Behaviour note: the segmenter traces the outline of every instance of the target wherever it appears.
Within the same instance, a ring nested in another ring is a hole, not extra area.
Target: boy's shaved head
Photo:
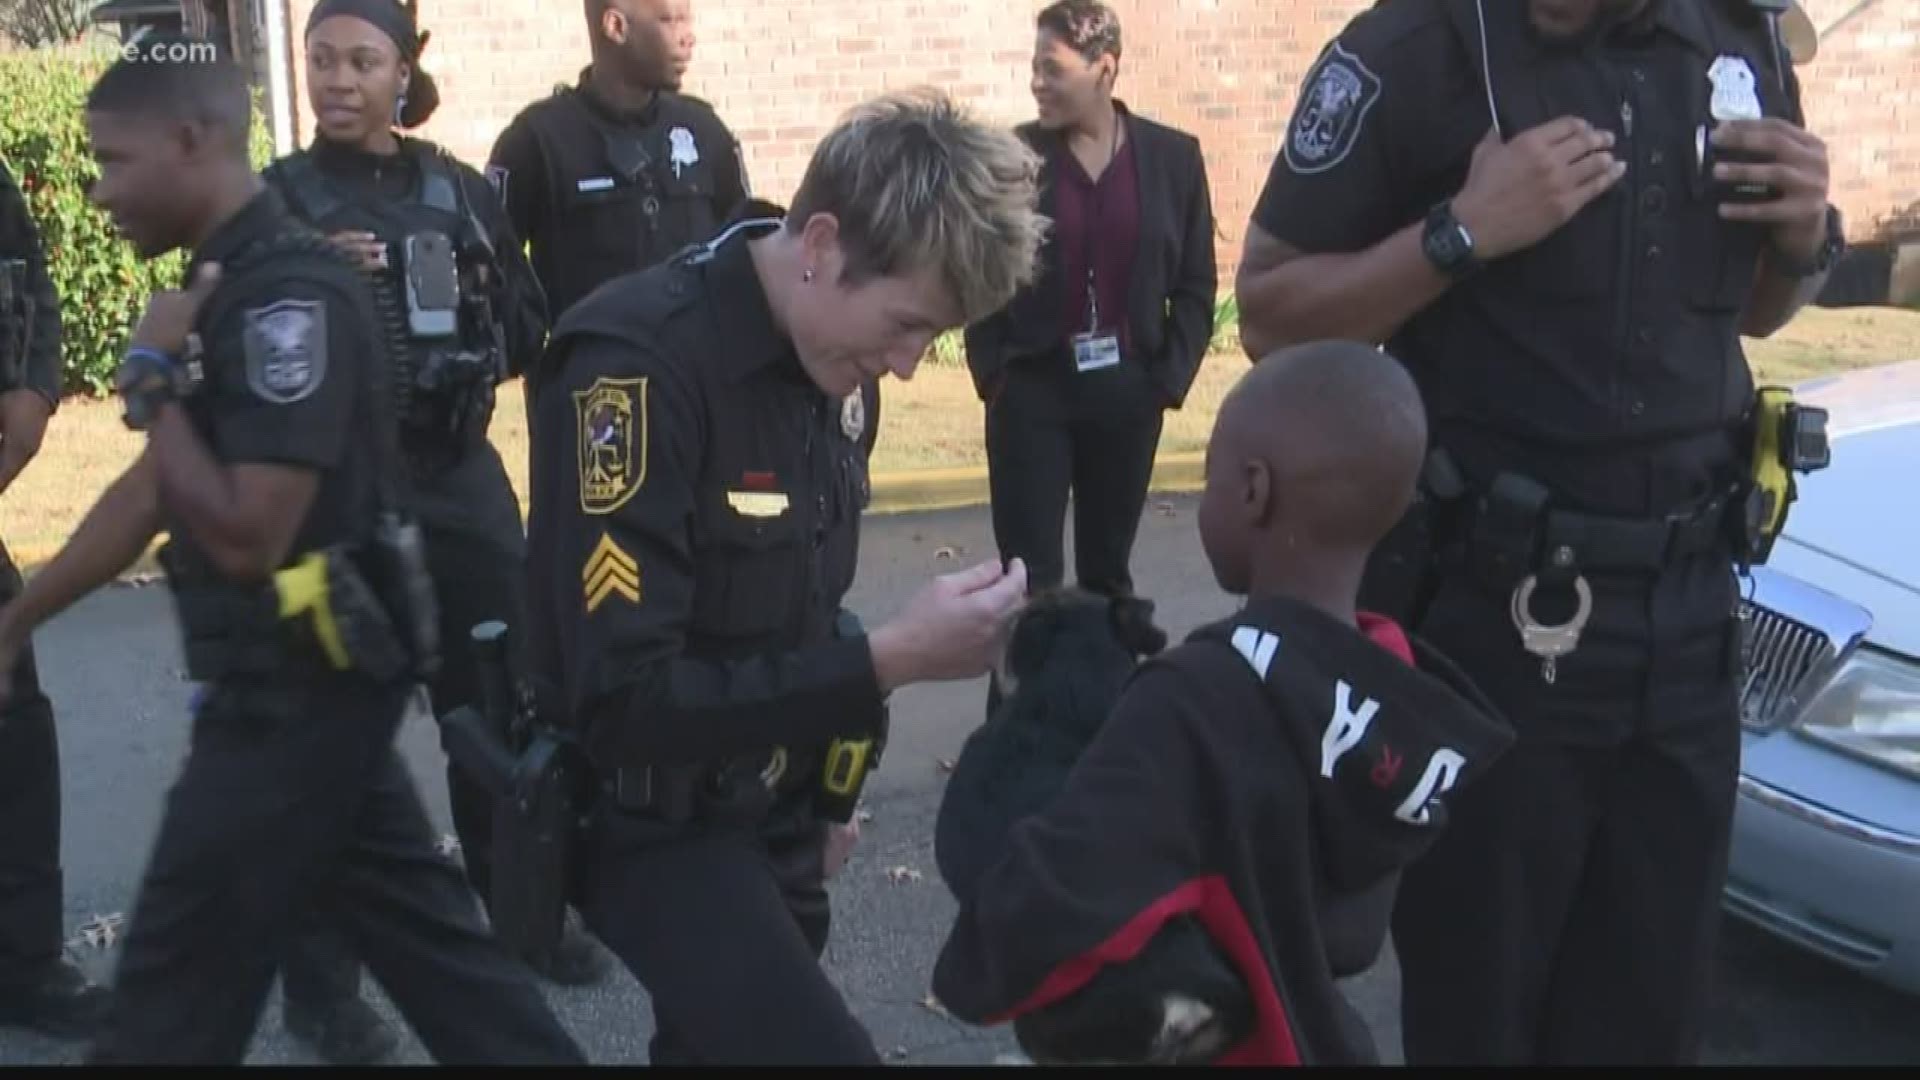
[[[1426,415],[1415,383],[1400,363],[1376,348],[1355,342],[1329,341],[1297,345],[1268,355],[1245,375],[1221,404],[1208,450],[1207,491],[1201,510],[1202,538],[1223,588],[1245,592],[1261,563],[1292,558],[1363,560],[1410,506],[1427,446]]]

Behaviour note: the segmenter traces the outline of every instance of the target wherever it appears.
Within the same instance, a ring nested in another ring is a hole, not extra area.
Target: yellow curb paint
[[[984,506],[988,501],[988,477],[985,465],[924,470],[875,475],[871,481],[872,492],[867,514],[886,515]],[[1200,490],[1204,483],[1202,454],[1188,453],[1164,455],[1157,459],[1149,490],[1164,493],[1187,493]],[[57,553],[57,547],[38,545],[10,549],[17,565],[29,577]],[[155,557],[157,542],[120,579],[146,577],[160,572]]]

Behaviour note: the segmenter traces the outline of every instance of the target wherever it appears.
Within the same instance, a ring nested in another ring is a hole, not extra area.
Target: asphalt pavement
[[[43,630],[36,639],[43,679],[54,701],[61,735],[67,920],[73,954],[95,978],[109,981],[118,952],[113,933],[131,905],[165,791],[177,774],[185,742],[187,693],[180,671],[171,599],[163,587],[115,587],[86,600]],[[895,696],[893,741],[869,791],[862,843],[833,886],[836,920],[825,964],[890,1061],[905,1064],[985,1064],[1013,1048],[1007,1031],[971,1029],[944,1016],[927,1000],[928,975],[955,907],[933,868],[930,836],[948,762],[981,715],[984,680],[908,688]],[[1719,982],[1704,1054],[1711,1063],[1824,1065],[1920,1063],[1920,1030],[1911,1023],[1915,1003],[1732,923],[1720,943]],[[848,602],[872,626],[896,612],[924,579],[994,555],[984,509],[870,519],[863,539],[861,578]],[[1150,499],[1134,559],[1139,589],[1159,602],[1161,623],[1177,634],[1231,611],[1234,602],[1216,588],[1198,547],[1190,495]],[[622,970],[607,985],[585,989],[548,988],[550,999],[593,1062],[644,1064],[651,1021],[644,993]],[[1385,1059],[1398,1063],[1397,978],[1390,946],[1374,969],[1348,987],[1374,1029]],[[402,748],[437,824],[450,835],[442,759],[431,721],[418,716],[403,731]],[[0,1064],[71,1063],[82,1048],[0,1028]],[[304,1063],[312,1061],[282,1030],[277,990],[263,1012],[249,1062]],[[408,1034],[401,1061],[430,1061]],[[369,980],[368,992],[389,1017],[398,1018]]]

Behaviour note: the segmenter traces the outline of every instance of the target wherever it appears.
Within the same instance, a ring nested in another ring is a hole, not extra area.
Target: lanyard
[[[1100,327],[1098,302],[1095,286],[1095,240],[1103,218],[1104,190],[1103,184],[1111,172],[1117,153],[1121,118],[1116,112],[1107,166],[1093,183],[1093,197],[1084,223],[1085,281],[1089,333],[1097,333]]]

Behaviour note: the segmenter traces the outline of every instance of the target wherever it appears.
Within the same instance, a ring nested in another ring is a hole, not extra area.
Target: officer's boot
[[[42,975],[18,986],[0,990],[0,1025],[22,1027],[56,1038],[84,1039],[92,1036],[104,1018],[109,1000],[109,991],[91,983],[72,961],[62,957],[48,965]]]
[[[360,997],[361,964],[346,940],[324,924],[304,929],[294,941],[282,969],[282,1021],[287,1032],[327,1064],[339,1066],[366,1065],[381,1062],[398,1049],[398,1037],[373,1008]]]
[[[606,949],[585,930],[576,914],[569,909],[560,939],[551,954],[531,966],[544,978],[563,986],[585,986],[602,982],[611,971],[612,963]]]

